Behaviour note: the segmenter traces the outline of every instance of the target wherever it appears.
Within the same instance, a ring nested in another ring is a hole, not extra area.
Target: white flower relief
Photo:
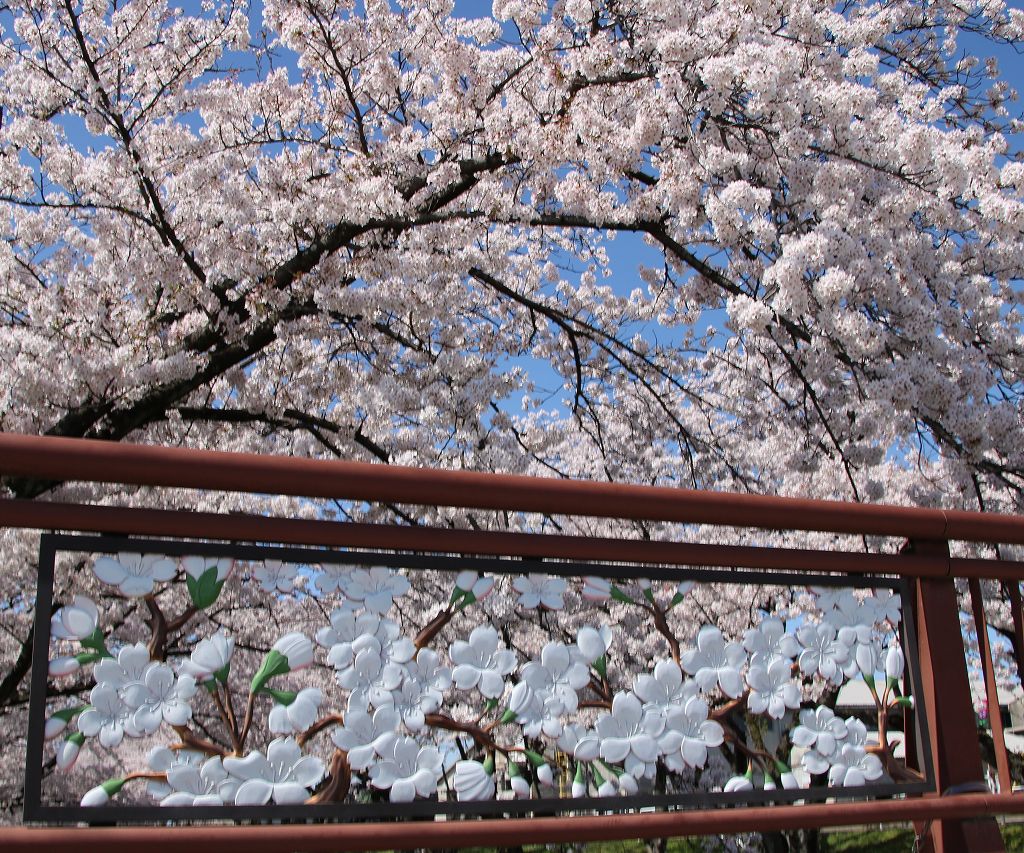
[[[146,734],[153,734],[164,721],[173,726],[185,724],[192,717],[191,699],[197,691],[197,684],[192,676],[185,674],[176,679],[172,668],[163,662],[152,662],[146,668],[140,681],[131,683],[122,688],[122,696],[126,705],[133,710],[132,721],[135,728]]]
[[[118,746],[126,734],[130,737],[139,737],[143,734],[132,722],[132,710],[123,701],[116,687],[110,683],[97,683],[90,692],[90,707],[79,715],[77,723],[79,731],[87,737],[98,737],[102,746],[109,748]]]
[[[413,732],[422,729],[425,723],[425,715],[437,711],[441,705],[444,693],[452,684],[451,669],[441,664],[438,654],[427,647],[419,650],[415,658],[405,665],[405,672],[401,685],[393,690],[370,689],[370,702],[375,707],[393,707],[400,714],[405,725]]]
[[[208,759],[198,766],[193,763],[182,763],[167,768],[167,786],[171,791],[159,801],[161,806],[214,806],[234,802],[242,780],[230,775],[224,767],[222,760],[218,755]]]
[[[880,759],[876,755],[867,753],[863,747],[850,744],[843,744],[833,758],[828,778],[829,785],[847,787],[856,787],[878,779],[883,775],[884,770]]]
[[[381,761],[372,766],[369,771],[370,785],[381,790],[390,789],[390,802],[411,802],[416,796],[427,797],[436,792],[438,781],[442,773],[442,760],[439,752],[435,746],[420,746],[412,737],[402,737],[394,740]]]
[[[363,635],[350,644],[346,654],[334,654],[340,645],[333,647],[327,660],[337,669],[337,682],[361,701],[369,702],[371,694],[379,695],[380,691],[392,691],[400,686],[406,672],[405,665],[411,656],[406,657],[407,648],[390,645],[382,645],[377,636]]]
[[[633,692],[643,703],[644,710],[651,710],[664,715],[673,707],[681,707],[698,693],[697,684],[692,680],[684,682],[682,670],[674,660],[666,659],[657,663],[652,674],[643,673],[637,676],[633,685]]]
[[[90,638],[96,631],[99,621],[99,613],[96,604],[88,597],[76,595],[72,603],[61,608],[52,615],[50,633],[54,639],[79,640]]]
[[[338,592],[343,592],[353,570],[350,566],[335,564],[325,564],[315,567],[318,571],[316,576],[315,583],[317,591],[323,594]]]
[[[519,606],[528,609],[543,607],[552,610],[560,610],[565,606],[563,597],[567,589],[567,583],[564,578],[537,574],[530,574],[516,577],[513,582],[513,587],[519,594],[517,602]]]
[[[545,705],[545,716],[553,720],[562,715],[574,713],[578,707],[578,691],[590,682],[589,668],[580,661],[575,659],[569,647],[562,643],[549,642],[542,648],[540,660],[531,660],[522,667],[521,676]],[[545,728],[549,736],[557,736],[557,732]]]
[[[681,658],[682,668],[688,673],[694,675],[698,684],[703,691],[708,692],[719,686],[725,694],[731,698],[738,698],[743,691],[743,680],[740,674],[740,670],[746,661],[746,652],[739,643],[731,642],[727,643],[717,627],[706,625],[699,630],[697,637],[697,648],[684,653]]]
[[[128,597],[141,597],[153,592],[156,582],[165,582],[171,580],[177,572],[177,563],[173,560],[159,555],[147,554],[119,553],[116,559],[102,555],[94,561],[93,570],[97,578],[104,583],[117,587],[122,594]]]
[[[819,675],[836,685],[842,684],[844,677],[843,668],[851,658],[850,647],[839,639],[836,627],[827,621],[816,624],[803,624],[797,631],[797,638],[804,649],[800,654],[798,659],[801,672],[808,676]]]
[[[268,726],[271,733],[285,735],[303,732],[315,723],[318,717],[319,707],[323,700],[322,692],[317,688],[303,688],[296,693],[289,703],[277,702],[271,710],[268,717]]]
[[[373,567],[369,569],[354,569],[343,583],[342,591],[350,600],[361,602],[367,612],[383,615],[392,607],[394,600],[409,591],[410,583],[404,575],[384,567]]]
[[[221,629],[210,637],[199,641],[191,653],[190,659],[182,662],[179,666],[179,673],[191,676],[199,683],[205,682],[226,673],[233,653],[234,645],[234,640]]]
[[[600,755],[603,760],[615,764],[624,762],[625,771],[636,778],[653,778],[655,763],[660,754],[657,738],[662,734],[665,724],[664,718],[659,714],[644,710],[639,699],[631,692],[620,692],[613,697],[611,714],[605,713],[598,717],[595,727],[600,741]]]
[[[840,741],[846,738],[847,726],[841,718],[836,717],[830,707],[820,706],[814,709],[803,709],[799,715],[799,724],[790,733],[791,741],[797,746],[815,750],[819,755],[811,757],[810,765],[804,760],[804,765],[811,773],[821,773],[827,768],[827,759],[835,753]],[[822,761],[826,763],[822,768]]]
[[[332,730],[332,740],[338,748],[347,751],[350,766],[356,770],[365,770],[373,763],[374,755],[385,757],[398,735],[397,733],[401,722],[399,714],[394,708],[380,708],[371,714],[350,697],[347,710],[344,716],[344,725]]]
[[[453,783],[459,801],[477,801],[494,799],[496,791],[493,775],[484,764],[473,760],[457,761]]]
[[[467,641],[460,640],[452,641],[448,654],[455,666],[452,672],[452,677],[456,687],[465,690],[477,688],[485,698],[498,698],[503,694],[505,687],[504,677],[511,673],[516,665],[516,653],[500,645],[499,633],[491,625],[482,625],[473,629]]]
[[[197,580],[211,569],[216,569],[216,582],[222,582],[230,576],[235,566],[234,558],[227,557],[215,558],[196,556],[188,556],[181,558],[181,565],[187,575]]]
[[[371,613],[360,613],[342,608],[335,608],[330,615],[330,627],[319,629],[316,634],[317,643],[330,651],[329,659],[333,656],[343,660],[350,652],[351,643],[363,635],[375,636],[384,648],[397,643],[404,649],[408,648],[409,660],[414,652],[412,641],[406,638],[400,638],[401,630],[397,622]],[[403,652],[399,651],[395,653],[401,658]],[[343,648],[335,650],[340,644]]]
[[[874,618],[876,623],[888,622],[893,628],[897,627],[901,619],[901,596],[892,589],[884,588],[874,589],[874,595],[870,601],[874,611]]]
[[[781,719],[788,709],[798,709],[801,702],[800,687],[791,679],[791,665],[789,659],[777,658],[767,668],[760,666],[752,666],[747,675],[747,681],[750,688],[748,707],[752,713],[767,713],[772,719]]]
[[[577,761],[586,762],[595,760],[599,757],[600,747],[600,741],[595,732],[580,724],[570,723],[564,726],[556,742],[557,748],[563,752],[574,757]]]
[[[234,801],[236,805],[263,805],[272,801],[277,804],[291,804],[304,802],[310,795],[310,791],[324,775],[324,764],[318,757],[308,755],[304,756],[294,738],[276,738],[267,747],[266,755],[257,751],[250,752],[245,758],[229,757],[223,759],[223,767],[231,775],[243,781],[236,791]]]
[[[680,771],[685,767],[699,768],[706,765],[708,747],[719,747],[724,741],[724,729],[719,723],[708,718],[709,710],[706,701],[698,696],[692,696],[680,707],[671,708],[665,716],[665,729],[659,739],[659,745],[669,769]]]
[[[286,594],[292,592],[295,586],[298,575],[298,565],[268,558],[261,563],[252,566],[252,576],[259,581],[261,588],[264,592],[274,592]]]
[[[97,663],[94,670],[94,674],[97,684],[107,684],[118,690],[131,684],[141,682],[146,669],[151,662],[147,646],[141,642],[134,645],[121,648],[118,652],[116,658],[105,658]]]
[[[743,646],[750,655],[750,666],[768,667],[776,658],[785,658],[791,660],[796,657],[800,650],[800,645],[795,636],[786,632],[785,625],[781,619],[774,617],[765,618],[757,627],[746,630],[744,635]]]
[[[206,757],[203,753],[186,749],[172,750],[165,746],[161,745],[152,748],[147,755],[146,762],[150,770],[156,773],[165,773],[173,767],[188,765],[199,767]],[[147,781],[146,792],[157,801],[171,794],[174,789],[165,781],[156,779]]]

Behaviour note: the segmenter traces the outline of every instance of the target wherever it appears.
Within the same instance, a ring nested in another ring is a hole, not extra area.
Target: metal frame
[[[488,558],[329,549],[106,536],[43,534],[41,538],[25,778],[24,820],[52,823],[92,822],[101,824],[175,820],[189,821],[356,820],[373,818],[527,814],[544,815],[572,812],[635,810],[646,808],[712,808],[724,805],[757,805],[778,802],[813,801],[852,796],[849,788],[822,786],[805,789],[725,793],[703,792],[637,795],[626,797],[544,798],[516,801],[464,802],[421,801],[405,804],[380,803],[280,806],[164,807],[157,805],[109,805],[99,808],[47,805],[42,802],[43,735],[47,698],[47,666],[50,648],[50,618],[57,552],[96,553],[158,553],[170,556],[198,555],[249,560],[274,559],[305,564],[379,565],[416,571],[433,570],[451,572],[469,569],[496,574],[517,575],[534,572],[570,577],[595,575],[614,579],[648,577],[674,581],[691,579],[703,583],[752,584],[787,587],[805,584],[886,588],[899,592],[904,613],[909,682],[914,696],[922,695],[910,593],[907,582],[873,575],[854,578],[769,571],[728,572],[697,569],[662,568],[648,565]],[[858,798],[920,794],[935,789],[925,716],[914,713],[922,736],[921,765],[924,781],[865,785],[854,792]]]
[[[1019,583],[1024,580],[1024,562],[950,557],[947,541],[1024,544],[1024,516],[832,502],[651,487],[218,452],[0,433],[0,477],[73,480],[541,513],[892,537],[913,542],[913,552],[899,555],[616,540],[601,538],[386,526],[251,516],[93,506],[0,499],[0,526],[88,532],[390,549],[437,553],[454,547],[461,554],[754,568],[846,574],[895,574],[910,581],[919,606],[921,673],[929,691],[920,720],[934,723],[941,697],[944,734],[918,732],[919,743],[931,742],[935,752],[935,790],[921,799],[678,811],[647,814],[307,826],[93,829],[14,829],[3,832],[9,850],[66,850],[87,841],[113,851],[145,844],[159,849],[183,849],[197,843],[217,846],[222,850],[355,849],[512,844],[819,827],[902,820],[918,820],[924,850],[1002,850],[992,814],[1024,813],[1024,796],[967,793],[983,781],[980,753],[963,747],[977,738],[973,725],[963,724],[971,696],[959,686],[963,651],[959,630],[943,630],[957,617],[953,578],[993,578],[1008,582],[1018,656],[1024,653],[1024,620]],[[1005,757],[1005,745],[994,730],[996,751]]]

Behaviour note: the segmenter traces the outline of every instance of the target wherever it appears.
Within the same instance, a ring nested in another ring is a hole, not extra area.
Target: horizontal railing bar
[[[1024,544],[1024,516],[813,500],[463,471],[437,470],[365,463],[224,452],[5,433],[0,434],[0,475],[18,478],[86,481],[427,505],[775,529],[791,529],[923,539],[946,539]]]
[[[64,828],[11,827],[3,830],[4,853],[80,851],[84,845],[110,853],[204,850],[232,853],[276,853],[295,850],[322,851],[402,849],[429,847],[510,847],[524,844],[582,842],[791,830],[882,823],[960,819],[989,815],[1024,813],[1024,796],[1005,794],[964,794],[953,796],[895,800],[629,814],[390,823],[215,826]]]
[[[909,577],[965,577],[1024,581],[1024,562],[957,558],[946,560],[932,557],[802,549],[664,542],[561,535],[449,529],[213,513],[83,505],[38,501],[0,499],[0,526],[99,533],[335,547],[353,547],[473,555],[528,557],[687,566],[706,566],[875,575],[888,574]]]

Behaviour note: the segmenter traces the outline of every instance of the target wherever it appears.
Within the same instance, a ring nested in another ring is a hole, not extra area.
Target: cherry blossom
[[[146,763],[149,769],[157,773],[165,773],[173,767],[189,765],[199,768],[207,757],[203,753],[186,749],[172,750],[163,745],[152,748],[147,754]],[[153,779],[146,782],[146,793],[158,801],[171,794],[174,790],[165,780]]]
[[[362,700],[370,701],[371,695],[380,695],[381,691],[392,691],[399,687],[406,674],[406,660],[401,660],[394,645],[382,645],[377,636],[361,635],[350,645],[350,655],[343,658],[333,655],[328,660],[337,669],[337,681],[344,688]]]
[[[298,577],[298,566],[290,563],[269,559],[252,566],[252,575],[260,584],[262,589],[267,592],[276,592],[284,594],[292,593]]]
[[[157,582],[165,582],[171,580],[177,572],[177,564],[171,559],[153,554],[118,553],[117,559],[105,556],[97,557],[93,564],[93,570],[97,578],[104,583],[117,587],[122,595],[129,597],[139,597],[151,594]]]
[[[816,708],[800,710],[799,725],[794,728],[790,735],[793,743],[797,746],[815,750],[826,759],[834,754],[840,741],[847,736],[847,726],[843,720],[836,717],[830,708],[821,705]],[[824,772],[821,770],[813,770],[809,767],[810,772]]]
[[[832,760],[832,766],[829,772],[828,781],[830,785],[848,787],[862,786],[868,782],[878,780],[884,772],[880,759],[876,755],[868,753],[861,747],[850,744],[844,744],[839,749],[837,754]]]
[[[432,649],[424,648],[418,651],[414,659],[405,664],[405,669],[401,685],[397,688],[389,690],[371,688],[369,694],[370,702],[376,707],[390,706],[399,712],[405,725],[413,732],[423,728],[425,714],[436,712],[442,704],[444,693],[452,684],[451,668],[441,665],[439,656]]]
[[[746,661],[746,653],[739,643],[725,641],[720,630],[716,627],[705,625],[698,633],[696,642],[697,648],[685,652],[681,658],[682,668],[688,673],[693,674],[700,688],[705,691],[712,691],[717,685],[729,698],[737,698],[743,691],[743,682],[739,671]]]
[[[659,747],[665,758],[667,766],[671,769],[680,770],[684,767],[704,767],[707,761],[707,748],[720,746],[724,741],[724,730],[718,722],[708,719],[709,710],[706,702],[698,696],[692,696],[680,707],[673,707],[665,714],[665,728],[658,741]]]
[[[593,761],[599,757],[600,741],[595,732],[580,724],[571,723],[564,726],[556,741],[558,749],[582,762]]]
[[[628,692],[621,692],[614,695],[611,713],[598,716],[595,726],[600,742],[600,757],[606,761],[613,763],[625,762],[626,772],[637,778],[653,778],[654,764],[660,753],[657,739],[664,729],[665,721],[661,715],[645,711],[636,696]]]
[[[114,690],[122,690],[128,686],[142,682],[145,672],[151,661],[147,646],[141,642],[134,645],[121,648],[115,658],[106,658],[98,662],[93,672],[97,685],[104,684],[111,686]]]
[[[582,597],[588,601],[599,602],[608,600],[611,596],[611,591],[612,585],[609,580],[601,577],[589,576],[584,578],[584,582],[581,591]]]
[[[215,806],[234,801],[241,783],[238,778],[229,775],[218,755],[205,760],[199,767],[190,762],[172,765],[166,769],[167,782],[170,792],[159,801],[162,806]]]
[[[449,650],[450,657],[455,666],[452,672],[453,683],[460,689],[467,690],[477,687],[485,698],[499,698],[504,691],[504,677],[512,672],[516,664],[516,653],[499,645],[500,639],[497,631],[491,625],[482,625],[473,629],[467,641],[457,640],[452,643]]]
[[[637,676],[633,685],[633,692],[643,703],[644,710],[652,710],[663,715],[667,714],[670,709],[684,706],[690,699],[696,696],[698,689],[695,681],[684,681],[682,670],[673,660],[661,660],[655,666],[652,674],[642,673]]]
[[[133,727],[146,734],[153,734],[164,721],[173,726],[183,725],[193,716],[189,700],[196,694],[197,686],[195,679],[186,673],[176,678],[172,668],[165,663],[151,662],[146,668],[140,681],[126,685],[122,691],[124,703],[133,710],[132,719]]]
[[[613,630],[608,626],[601,626],[597,628],[585,626],[579,629],[576,639],[576,647],[583,660],[589,664],[593,664],[606,655],[613,642]]]
[[[324,564],[316,567],[318,569],[315,581],[317,591],[322,595],[331,594],[337,592],[343,592],[345,585],[349,580],[353,570],[350,566],[334,564]],[[345,605],[353,604],[346,600]]]
[[[131,718],[132,709],[124,703],[116,688],[108,683],[99,683],[90,691],[90,707],[80,715],[77,723],[79,731],[87,737],[97,737],[103,747],[112,748],[120,744],[126,733],[131,737],[137,737],[142,734],[134,725]]]
[[[375,756],[386,757],[398,736],[401,719],[399,714],[394,708],[388,707],[379,708],[371,714],[366,710],[359,707],[358,700],[350,698],[343,725],[332,732],[332,739],[337,747],[347,752],[350,765],[356,770],[364,770],[371,766]]]
[[[402,596],[410,589],[409,581],[404,575],[384,567],[373,567],[369,569],[354,569],[344,582],[342,589],[348,599],[361,603],[368,612],[382,615],[391,609],[395,598]]]
[[[389,798],[391,802],[411,802],[416,796],[427,797],[435,793],[442,770],[442,760],[436,746],[421,746],[413,738],[404,737],[393,740],[380,760],[371,767],[369,773],[371,787],[390,790]]]
[[[752,665],[746,677],[751,690],[748,699],[748,706],[753,713],[767,712],[772,719],[779,719],[785,714],[787,709],[799,709],[801,698],[800,689],[791,677],[791,666],[789,660],[782,658],[777,658],[767,667]]]
[[[750,666],[767,667],[777,658],[785,658],[791,660],[800,652],[800,646],[796,637],[786,632],[785,624],[777,617],[767,617],[755,628],[748,629],[744,634],[743,646],[750,655]]]
[[[540,659],[527,662],[521,669],[521,676],[545,705],[546,716],[554,718],[575,712],[578,706],[578,697],[577,692],[589,682],[590,678],[586,665],[574,659],[569,647],[562,643],[547,642],[541,650]]]
[[[850,647],[838,639],[836,627],[827,621],[816,624],[803,624],[797,630],[797,639],[804,648],[800,653],[798,660],[802,674],[812,676],[817,674],[835,684],[841,684],[844,679],[843,667],[851,658]]]
[[[513,588],[520,594],[517,602],[520,607],[530,609],[542,607],[552,610],[561,610],[564,606],[563,597],[567,589],[567,584],[564,578],[537,574],[531,574],[523,576],[518,576],[513,581]]]
[[[324,765],[320,759],[311,755],[303,756],[295,740],[290,738],[276,738],[267,747],[266,754],[256,751],[251,752],[243,758],[229,757],[222,759],[223,768],[232,776],[242,781],[235,793],[234,805],[263,805],[272,801],[277,804],[302,803],[310,794],[310,789],[318,783],[324,774]]]

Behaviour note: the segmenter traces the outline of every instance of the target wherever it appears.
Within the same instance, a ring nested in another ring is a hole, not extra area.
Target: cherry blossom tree
[[[0,9],[0,228],[0,429],[9,431],[819,497],[1020,511],[1024,505],[1019,281],[1024,277],[1024,179],[1011,91],[986,53],[993,44],[1021,46],[1024,14],[999,2],[782,2],[669,4],[647,0],[496,0],[489,18],[461,18],[445,0],[395,3],[334,0],[222,0],[179,11],[161,0],[14,2]],[[6,495],[380,519],[487,528],[518,524],[651,538],[667,533],[660,526],[563,519],[517,519],[439,508],[324,506],[246,496],[173,494],[7,478]],[[3,807],[16,806],[34,598],[35,538],[4,530],[0,704],[12,720],[2,736]],[[416,757],[404,743],[390,746],[384,776],[416,790],[433,757]],[[750,599],[701,605],[741,652]],[[129,586],[163,582],[140,556],[104,594],[130,610]],[[183,774],[182,796],[205,797],[231,777],[227,765]],[[848,667],[824,629],[803,668],[823,674]],[[697,704],[669,726],[680,763],[692,756]],[[55,600],[69,606],[88,567],[68,557]],[[767,666],[752,687],[769,707],[787,704],[784,688]],[[490,788],[481,765],[468,758],[455,783],[481,796]],[[363,602],[392,600],[368,578],[340,578],[327,586],[363,589]],[[224,599],[239,614],[258,606],[243,584]],[[262,580],[288,597],[292,579],[265,565]],[[288,774],[249,788],[290,797]],[[521,596],[559,596],[526,580]],[[865,775],[856,753],[842,775]]]

